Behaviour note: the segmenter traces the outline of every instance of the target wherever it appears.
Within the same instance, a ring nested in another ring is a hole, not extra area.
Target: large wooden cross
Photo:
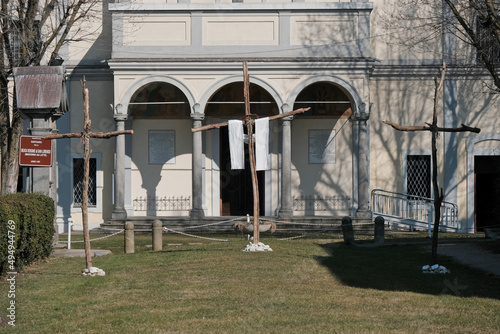
[[[85,76],[81,82],[83,93],[84,128],[82,132],[48,135],[43,138],[46,139],[79,138],[82,138],[84,149],[84,162],[83,166],[84,170],[84,177],[82,189],[82,202],[81,206],[84,237],[86,264],[88,270],[92,265],[92,259],[88,223],[88,196],[89,174],[89,164],[91,152],[90,149],[90,138],[103,138],[108,139],[115,136],[125,134],[132,134],[134,130],[114,131],[105,133],[101,132],[91,132],[91,123],[89,115],[89,92],[85,85]]]
[[[243,63],[244,76],[244,91],[245,113],[242,123],[247,126],[248,139],[249,159],[251,174],[253,193],[253,240],[254,244],[258,243],[260,239],[259,234],[259,221],[260,217],[259,210],[259,193],[257,176],[254,145],[253,132],[254,117],[257,116],[250,113],[250,99],[249,88],[250,84],[247,61]],[[269,117],[269,120],[273,120],[305,112],[311,108],[302,108],[293,111]],[[197,128],[192,128],[192,132],[200,131],[218,128],[229,125],[227,121],[219,123],[208,125]]]
[[[441,74],[440,82],[436,76],[435,81],[434,103],[432,123],[426,123],[426,125],[420,126],[405,126],[394,123],[390,121],[383,121],[383,123],[389,125],[398,130],[407,132],[422,131],[430,131],[432,134],[432,171],[434,198],[434,226],[432,238],[432,256],[431,260],[433,265],[437,263],[437,256],[438,236],[441,213],[441,206],[444,198],[443,191],[439,189],[437,178],[437,138],[440,132],[467,132],[480,133],[480,128],[473,128],[462,124],[462,126],[457,128],[443,128],[437,126],[437,117],[439,94],[443,86],[446,72],[446,65],[444,62]]]

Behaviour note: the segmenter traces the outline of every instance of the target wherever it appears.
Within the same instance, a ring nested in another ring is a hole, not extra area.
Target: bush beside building
[[[54,223],[55,212],[53,200],[49,197],[41,194],[27,194],[19,193],[0,197],[0,276],[9,271],[15,271],[41,258],[47,257],[51,254],[53,247]],[[13,264],[15,270],[11,269]]]

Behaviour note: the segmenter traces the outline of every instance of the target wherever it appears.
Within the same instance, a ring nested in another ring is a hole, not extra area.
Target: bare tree
[[[426,123],[426,125],[416,126],[410,126],[400,125],[387,120],[382,122],[391,126],[397,130],[410,132],[417,131],[427,131],[432,133],[432,155],[433,175],[432,182],[434,193],[434,226],[432,240],[432,255],[431,260],[433,265],[437,263],[437,257],[438,235],[441,216],[441,207],[444,197],[442,189],[439,188],[437,173],[438,173],[437,163],[437,138],[440,132],[468,132],[479,133],[480,129],[467,126],[463,124],[459,127],[455,128],[448,128],[438,127],[437,123],[438,119],[437,115],[439,107],[439,95],[444,83],[446,71],[446,65],[444,63],[440,81],[436,77],[435,80],[434,102],[432,123]]]
[[[397,45],[406,52],[412,51],[415,56],[431,54],[430,58],[438,60],[440,55],[449,65],[474,70],[483,69],[492,80],[488,85],[493,92],[500,93],[500,0],[398,0],[394,6],[387,6],[379,11],[377,16],[374,20],[380,30],[374,38],[384,39],[387,44]],[[441,44],[446,36],[455,38],[452,47],[455,51],[451,53]]]
[[[22,132],[23,121],[16,107],[15,95],[9,95],[9,80],[14,67],[49,65],[54,65],[60,60],[59,53],[63,45],[72,41],[82,41],[94,32],[83,29],[81,24],[86,19],[93,16],[99,2],[94,0],[1,0],[0,23],[0,83],[0,140],[1,162],[1,194],[14,193],[17,189],[17,180],[19,171],[18,160],[19,137]],[[9,106],[9,100],[13,101],[13,106]]]

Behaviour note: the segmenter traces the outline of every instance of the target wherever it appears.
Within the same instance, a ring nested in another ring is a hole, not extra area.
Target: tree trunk
[[[12,127],[9,126],[8,112],[1,114],[0,126],[1,168],[1,194],[4,195],[17,192],[17,188],[19,171],[19,142],[23,129],[23,118],[17,117],[13,120]]]

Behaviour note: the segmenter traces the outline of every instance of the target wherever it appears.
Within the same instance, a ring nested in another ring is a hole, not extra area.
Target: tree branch
[[[422,126],[406,126],[400,125],[390,121],[385,120],[383,123],[389,125],[395,129],[401,131],[409,132],[426,131],[433,132],[431,131],[442,132],[467,132],[480,133],[480,129],[476,127],[470,127],[466,125],[462,124],[461,127],[455,128],[445,128],[434,126],[431,124],[425,123],[428,125]]]

